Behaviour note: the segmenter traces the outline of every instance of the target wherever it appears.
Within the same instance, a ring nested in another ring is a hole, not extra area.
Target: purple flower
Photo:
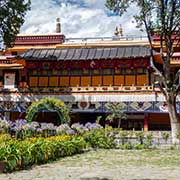
[[[76,133],[74,130],[70,129],[71,130],[67,130],[66,133],[68,135],[75,135]]]
[[[11,126],[11,122],[7,120],[0,120],[0,128],[3,129],[7,129]]]
[[[12,123],[11,130],[14,131],[21,131],[22,129],[22,128],[18,126],[14,123],[13,125]]]
[[[30,129],[34,131],[40,126],[38,122],[34,121],[30,123]]]
[[[82,124],[78,123],[73,123],[75,124],[72,124],[71,128],[77,132],[77,133],[82,134],[89,129]]]
[[[68,124],[63,124],[59,126],[56,128],[56,133],[59,134],[65,134],[67,130],[71,130],[71,129]]]
[[[91,125],[90,121],[89,123],[88,121],[85,125],[86,128],[89,128]]]
[[[102,126],[100,124],[96,123],[91,123],[89,122],[85,124],[85,128],[86,126],[89,130],[94,129],[102,128]]]
[[[42,132],[43,134],[43,130],[41,128],[37,128],[36,131],[36,132],[41,134]]]
[[[27,124],[27,120],[25,119],[18,119],[14,122],[18,125],[21,126]]]

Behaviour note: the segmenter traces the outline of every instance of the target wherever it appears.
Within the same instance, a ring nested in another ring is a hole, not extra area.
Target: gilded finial
[[[115,31],[115,35],[118,36],[123,36],[123,30],[121,25],[120,23],[119,27],[116,27]]]

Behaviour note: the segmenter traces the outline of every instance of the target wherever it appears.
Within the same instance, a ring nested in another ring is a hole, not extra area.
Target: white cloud
[[[42,0],[32,0],[31,9],[28,13],[26,17],[25,22],[21,29],[21,33],[29,34],[36,33],[36,34],[43,33],[51,33],[55,32],[56,17],[60,17],[61,21],[62,33],[64,33],[66,37],[89,37],[108,36],[110,37],[114,35],[115,27],[120,24],[122,24],[123,30],[125,35],[143,34],[139,30],[135,28],[135,24],[132,23],[133,18],[131,12],[135,11],[131,9],[126,14],[121,17],[117,16],[109,16],[105,7],[105,0],[81,0],[77,1],[73,0],[44,0],[42,3]]]

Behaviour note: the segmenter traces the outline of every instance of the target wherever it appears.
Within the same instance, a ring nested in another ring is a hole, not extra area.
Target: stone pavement
[[[125,155],[125,151],[117,150],[99,150],[101,151],[94,152],[94,151],[70,157],[63,158],[53,163],[43,165],[39,166],[36,166],[29,170],[25,170],[8,174],[0,174],[0,180],[180,180],[180,165],[172,165],[171,160],[165,164],[158,163],[159,159],[158,158],[156,163],[152,161],[157,158],[158,154],[151,159],[148,160],[149,157],[145,157],[147,154],[142,154],[147,160],[142,161],[140,154],[142,153],[138,152],[136,157],[136,152],[131,155],[131,151],[126,154]],[[178,158],[178,163],[180,161]]]

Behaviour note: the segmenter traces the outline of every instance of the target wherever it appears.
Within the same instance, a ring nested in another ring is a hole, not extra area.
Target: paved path
[[[159,154],[152,155],[151,159],[151,153],[147,155],[146,153],[138,151],[135,152],[131,151],[126,152],[119,150],[101,150],[97,152],[94,151],[71,157],[67,157],[60,160],[56,162],[39,166],[36,166],[29,170],[25,170],[8,174],[0,174],[0,180],[180,180],[180,158],[177,154],[177,158],[174,162],[170,157],[169,153],[167,159],[162,159]]]

